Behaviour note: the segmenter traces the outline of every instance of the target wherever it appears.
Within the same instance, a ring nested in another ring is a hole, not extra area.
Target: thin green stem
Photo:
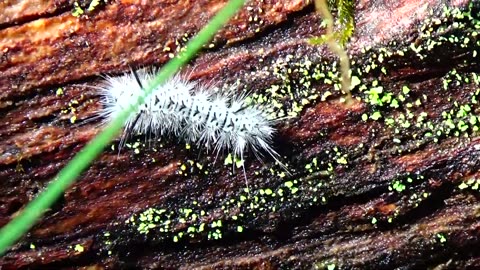
[[[176,72],[179,68],[187,63],[214,35],[243,5],[246,0],[230,0],[221,11],[216,14],[212,19],[186,46],[186,50],[179,56],[173,59],[166,64],[156,77],[147,87],[142,95],[138,97],[137,102],[123,111],[99,134],[82,149],[58,174],[47,186],[45,190],[41,193],[24,208],[23,211],[0,230],[0,255],[4,254],[8,248],[12,245],[29,230],[42,215],[63,193],[103,150],[108,143],[117,135],[130,115],[141,105],[149,94]]]
[[[343,48],[338,42],[335,38],[334,26],[334,22],[332,14],[331,14],[326,0],[315,0],[315,5],[317,10],[321,15],[324,19],[327,26],[325,40],[327,44],[331,51],[339,57],[340,61],[340,69],[342,81],[341,80],[342,91],[347,95],[346,100],[348,103],[352,102],[352,99],[350,91],[351,82],[350,71],[350,63],[349,58],[346,52]]]

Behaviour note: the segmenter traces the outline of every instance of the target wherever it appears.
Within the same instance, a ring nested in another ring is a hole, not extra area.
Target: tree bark
[[[189,146],[173,137],[151,142],[141,136],[130,138],[125,148],[119,151],[117,139],[92,165],[31,230],[0,259],[1,269],[154,269],[173,268],[196,269],[424,269],[480,269],[480,200],[478,189],[480,182],[479,94],[480,3],[476,1],[442,0],[357,1],[355,5],[356,32],[346,46],[352,66],[352,100],[348,103],[340,89],[338,58],[324,45],[312,45],[307,40],[324,34],[324,29],[312,3],[308,0],[268,1],[248,1],[246,6],[182,72],[199,83],[216,85],[220,88],[234,87],[260,103],[277,104],[276,113],[282,115],[273,147],[287,166],[287,171],[267,157],[260,163],[250,151],[245,159],[247,187],[242,170],[224,162],[227,152],[217,158],[197,145]],[[227,1],[107,1],[78,17],[72,16],[76,1],[19,1],[0,2],[0,226],[4,225],[23,209],[79,150],[101,130],[100,120],[91,121],[101,108],[99,92],[94,87],[102,82],[101,74],[120,74],[132,68],[163,64],[179,51]],[[91,1],[79,1],[80,6],[87,7]]]

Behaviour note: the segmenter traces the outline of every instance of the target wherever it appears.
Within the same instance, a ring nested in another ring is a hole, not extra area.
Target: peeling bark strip
[[[0,260],[1,269],[34,268],[79,268],[85,266],[121,268],[179,268],[344,269],[359,268],[382,269],[403,268],[474,269],[480,267],[480,205],[478,189],[480,184],[479,91],[480,5],[479,1],[359,1],[356,5],[357,32],[348,47],[352,62],[353,103],[342,103],[336,60],[324,46],[311,46],[305,41],[324,32],[312,5],[306,1],[254,1],[216,37],[212,48],[207,48],[187,69],[192,71],[192,79],[238,85],[238,91],[248,91],[255,103],[277,105],[276,113],[289,117],[279,127],[281,133],[274,146],[284,158],[292,175],[286,175],[272,160],[262,165],[251,156],[245,161],[251,191],[246,192],[242,174],[231,173],[233,160],[198,154],[201,150],[166,138],[157,143],[147,142],[142,137],[131,139],[127,150],[108,149],[31,231]],[[158,4],[147,4],[130,1],[112,1],[85,17],[75,18],[67,11],[31,11],[1,20],[7,25],[0,33],[0,167],[0,225],[6,224],[55,174],[98,130],[96,124],[73,124],[90,116],[100,108],[96,92],[77,83],[96,84],[93,76],[101,72],[122,72],[132,65],[162,64],[192,36],[223,3],[208,1],[164,1]]]

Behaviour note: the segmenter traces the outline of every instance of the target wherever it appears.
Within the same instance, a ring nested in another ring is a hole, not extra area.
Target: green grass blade
[[[22,212],[7,224],[0,229],[0,255],[4,254],[8,248],[27,232],[42,215],[63,193],[103,150],[107,145],[119,132],[130,114],[135,111],[138,107],[151,92],[170,77],[182,66],[195,56],[195,55],[214,35],[243,5],[246,0],[230,0],[212,19],[186,46],[186,50],[179,56],[166,63],[158,75],[147,87],[142,96],[139,96],[137,102],[124,111],[115,119],[97,136],[84,147],[58,174],[47,186],[45,190],[41,193],[24,208]]]

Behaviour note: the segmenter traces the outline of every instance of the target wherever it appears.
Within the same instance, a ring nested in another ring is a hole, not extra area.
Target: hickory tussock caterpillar
[[[223,150],[232,150],[234,157],[243,160],[244,152],[249,148],[260,161],[261,159],[262,151],[267,153],[280,164],[278,153],[272,147],[272,138],[276,130],[273,126],[276,121],[268,119],[260,109],[253,105],[246,105],[246,95],[237,95],[229,91],[225,93],[215,93],[212,88],[189,81],[181,75],[177,74],[152,92],[138,110],[130,115],[127,121],[122,140],[130,134],[128,133],[161,136],[171,136],[214,150],[218,153]],[[124,109],[135,101],[143,92],[144,87],[154,78],[156,72],[146,69],[141,69],[115,77],[107,77],[104,85],[100,88],[102,99],[103,109],[99,115],[107,121],[115,118]]]

